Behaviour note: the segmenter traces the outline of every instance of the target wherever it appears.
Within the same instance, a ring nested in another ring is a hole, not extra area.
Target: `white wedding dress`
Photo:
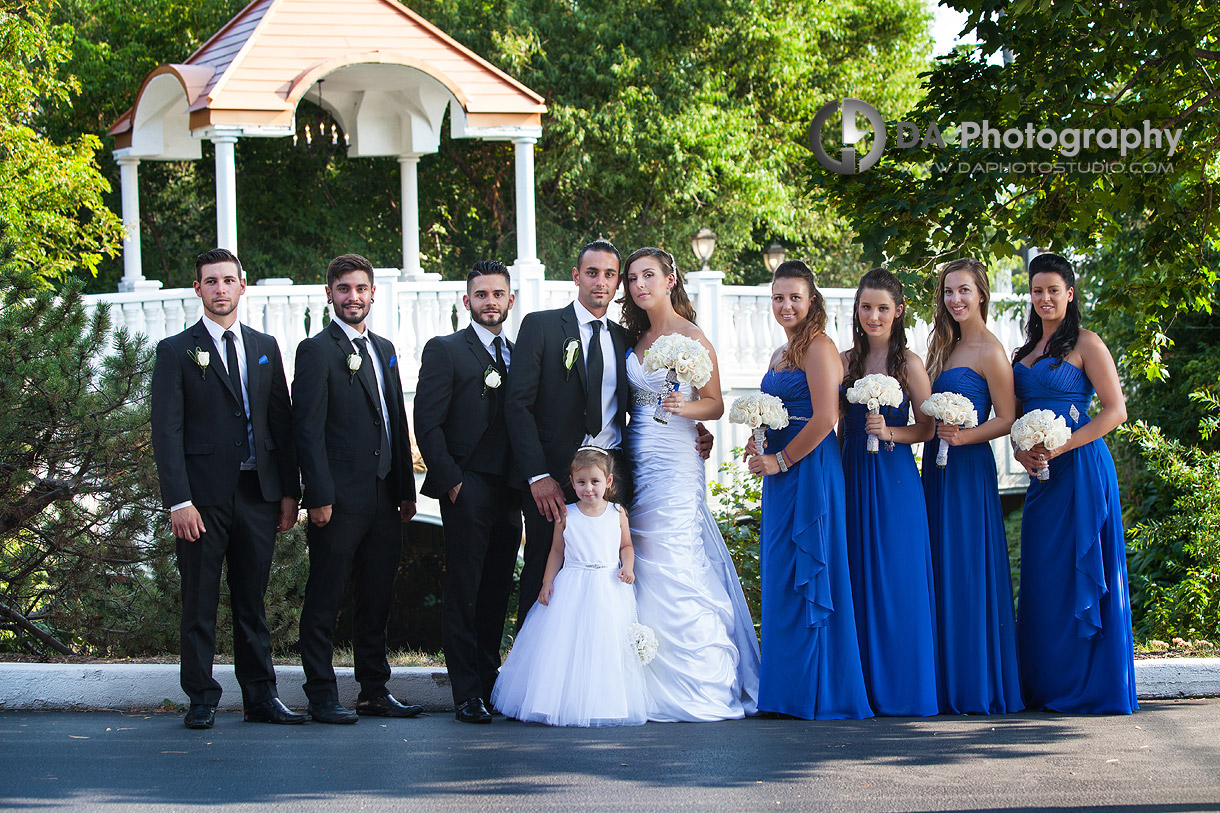
[[[659,393],[668,390],[664,370],[648,374],[633,351],[626,361],[632,393],[631,419],[626,432],[636,495],[628,515],[635,553],[636,595],[640,622],[653,627],[659,640],[656,658],[644,668],[649,697],[649,721],[709,721],[740,718],[755,713],[760,671],[759,649],[755,630],[736,570],[706,501],[704,463],[695,450],[696,429],[694,421],[670,414],[667,425],[653,420]],[[690,399],[689,387],[682,387],[683,394]]]

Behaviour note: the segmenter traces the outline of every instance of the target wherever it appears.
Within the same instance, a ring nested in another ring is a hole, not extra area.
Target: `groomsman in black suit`
[[[322,723],[356,723],[359,715],[415,717],[423,708],[399,703],[385,688],[391,673],[387,658],[386,633],[393,585],[401,554],[402,526],[414,516],[416,498],[407,418],[397,359],[392,342],[367,330],[365,324],[375,293],[373,268],[366,258],[347,253],[332,260],[327,270],[326,292],[335,316],[327,328],[298,345],[293,386],[294,428],[310,523],[308,530],[310,569],[300,622],[300,646],[311,718]],[[353,644],[356,679],[361,686],[355,713],[341,706],[333,665],[333,632],[349,575],[353,578],[355,601]]]
[[[222,564],[227,560],[234,639],[235,673],[242,690],[246,721],[292,724],[305,722],[309,716],[289,711],[278,698],[264,603],[277,533],[295,525],[300,491],[293,445],[289,398],[280,351],[275,339],[238,322],[236,308],[246,285],[238,257],[219,247],[196,257],[194,290],[203,302],[204,318],[184,331],[158,343],[151,392],[152,438],[161,491],[176,539],[182,598],[181,643],[181,684],[191,703],[183,724],[192,729],[211,729],[222,688],[212,674]]]
[[[504,408],[506,383],[510,378],[513,346],[501,332],[514,300],[507,268],[499,261],[478,261],[468,275],[464,304],[471,313],[471,324],[462,331],[428,340],[423,351],[415,402],[415,428],[418,445],[428,469],[421,491],[439,501],[445,536],[446,566],[443,618],[443,644],[458,722],[491,723],[490,698],[500,663],[500,647],[522,526],[519,491],[509,484],[515,481]]]

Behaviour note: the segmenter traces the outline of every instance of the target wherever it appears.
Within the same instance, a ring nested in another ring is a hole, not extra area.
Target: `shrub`
[[[727,484],[714,481],[710,484],[711,492],[717,502],[713,514],[738,572],[748,605],[757,630],[761,617],[761,597],[759,551],[761,519],[761,479],[751,473],[738,463],[731,461],[721,465],[721,472],[729,475]],[[733,458],[740,458],[742,449],[733,449]]]

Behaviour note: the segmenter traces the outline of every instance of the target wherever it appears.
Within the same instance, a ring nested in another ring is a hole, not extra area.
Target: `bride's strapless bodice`
[[[670,414],[668,424],[662,424],[652,419],[660,398],[672,391],[672,386],[666,379],[667,371],[663,369],[651,372],[646,371],[639,356],[633,350],[628,353],[626,366],[631,395],[631,407],[632,423],[636,432],[645,428],[639,424],[654,424],[656,428],[687,429],[693,433],[695,422],[689,419]],[[680,384],[678,390],[686,400],[694,400],[698,397],[688,384]]]

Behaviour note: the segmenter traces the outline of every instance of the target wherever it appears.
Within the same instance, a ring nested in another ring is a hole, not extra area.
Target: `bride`
[[[670,253],[651,247],[638,249],[627,258],[622,322],[634,347],[628,354],[627,371],[632,393],[631,419],[626,430],[635,490],[629,521],[635,552],[636,592],[640,621],[656,630],[659,645],[656,657],[645,669],[650,698],[649,719],[655,721],[707,721],[740,718],[756,712],[760,665],[758,641],[738,576],[705,499],[704,463],[695,450],[696,422],[721,418],[724,408],[714,350],[694,321],[696,316]],[[714,372],[706,385],[693,394],[685,384],[660,402],[670,416],[667,424],[653,420],[660,393],[668,391],[664,370],[646,374],[641,361],[658,337],[676,333],[699,341],[711,356]]]

